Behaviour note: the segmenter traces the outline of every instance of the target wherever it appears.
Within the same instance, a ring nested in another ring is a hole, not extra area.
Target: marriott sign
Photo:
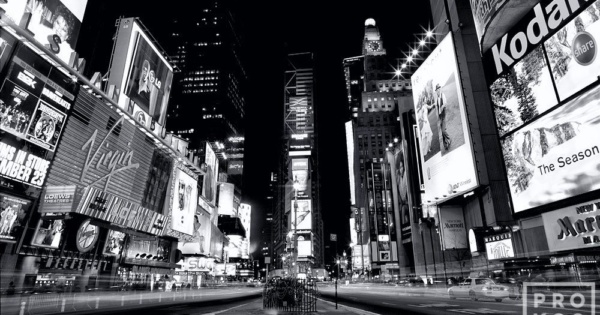
[[[527,14],[525,19],[501,38],[501,40],[491,47],[491,57],[495,66],[496,72],[499,75],[523,57],[545,38],[565,24],[570,18],[587,4],[595,1],[588,0],[554,0],[550,2],[542,1],[545,5],[538,3],[533,9],[532,13]]]

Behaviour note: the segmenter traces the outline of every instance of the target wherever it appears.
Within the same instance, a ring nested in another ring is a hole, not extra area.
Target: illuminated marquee
[[[488,259],[496,259],[511,258],[515,257],[512,241],[512,234],[509,232],[500,234],[489,236],[484,237],[487,254]]]

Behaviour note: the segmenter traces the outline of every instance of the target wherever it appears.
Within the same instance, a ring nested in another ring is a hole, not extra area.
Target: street
[[[483,300],[473,301],[469,299],[449,299],[446,288],[411,288],[390,286],[379,284],[339,284],[338,289],[338,303],[379,314],[398,314],[400,310],[412,314],[524,314],[523,300],[504,299],[501,303],[493,300]],[[335,288],[333,284],[319,287],[322,298],[329,301],[335,301]],[[565,308],[560,313],[576,312],[583,314],[591,314],[590,303],[579,309],[567,307],[565,302]],[[559,313],[548,303],[544,303],[535,309],[538,314],[546,312],[550,314]],[[533,301],[531,297],[528,301],[528,310],[533,310]],[[594,300],[598,301],[599,296],[597,292]]]

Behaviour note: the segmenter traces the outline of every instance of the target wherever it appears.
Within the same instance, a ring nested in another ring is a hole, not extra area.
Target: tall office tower
[[[287,59],[287,65],[284,77],[285,82],[283,132],[284,151],[279,166],[279,184],[283,188],[279,191],[278,198],[279,206],[275,208],[274,219],[279,226],[275,228],[274,243],[275,257],[281,261],[281,257],[290,257],[284,261],[291,262],[295,259],[298,263],[291,266],[279,265],[293,274],[308,272],[308,267],[320,267],[323,263],[323,228],[319,192],[319,171],[317,141],[317,136],[315,132],[314,89],[314,61],[312,52],[288,54]]]
[[[209,141],[218,158],[222,167],[227,167],[230,182],[235,183],[237,187],[241,187],[241,176],[243,167],[245,99],[242,90],[246,80],[246,73],[241,58],[241,33],[236,19],[233,1],[224,0],[200,1],[196,10],[180,10],[183,6],[171,6],[177,8],[177,17],[165,22],[160,35],[167,38],[163,41],[167,50],[179,72],[174,76],[172,96],[170,102],[167,125],[167,130],[190,140],[191,152],[198,152],[205,149],[201,141]]]
[[[355,226],[351,229],[353,245],[353,267],[355,272],[387,277],[399,274],[399,259],[403,258],[404,250],[400,247],[401,224],[397,208],[394,202],[396,195],[392,181],[390,164],[386,160],[386,147],[400,138],[400,126],[397,120],[398,115],[412,109],[412,99],[410,82],[396,75],[384,48],[381,36],[374,20],[368,18],[365,23],[365,31],[362,46],[362,56],[353,57],[344,59],[344,68],[348,98],[348,103],[351,119],[346,123],[352,211],[351,220]]]

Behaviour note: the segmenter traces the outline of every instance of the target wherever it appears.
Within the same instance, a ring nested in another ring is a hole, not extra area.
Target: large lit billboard
[[[196,211],[197,203],[197,181],[181,169],[177,169],[175,181],[172,209],[171,216],[172,224],[171,226],[173,230],[190,235],[194,233],[193,229],[194,215]]]
[[[64,62],[68,64],[72,52],[74,52],[85,10],[88,0],[16,0],[1,4],[0,7],[6,12],[6,16],[14,23],[22,27],[27,23],[25,27],[33,36],[38,42],[46,46]]]
[[[120,92],[118,103],[122,109],[128,111],[138,122],[147,127],[157,134],[161,134],[165,124],[168,101],[171,89],[173,74],[173,68],[138,21],[134,18],[126,18],[120,20],[109,79],[109,84],[118,87]]]
[[[9,72],[0,89],[0,129],[33,143],[44,149],[54,151],[57,145],[66,121],[67,113],[70,109],[75,98],[73,85],[64,82],[70,81],[65,76],[30,50],[22,46],[13,58],[9,66]]]
[[[298,243],[298,256],[304,257],[309,256],[313,256],[312,245],[312,241],[310,240],[300,240],[299,238]]]
[[[237,215],[237,210],[234,206],[234,192],[235,188],[233,183],[222,183],[218,186],[219,191],[218,214],[221,215],[226,215],[233,216]]]
[[[296,158],[292,160],[292,171],[293,179],[294,183],[298,182],[298,193],[303,193],[307,190],[308,184],[308,165],[309,163],[307,158]]]
[[[600,114],[599,86],[585,93],[502,139],[502,147],[513,204],[515,213],[595,190],[600,189],[600,141],[597,134],[600,127],[600,123],[597,118]]]
[[[290,218],[291,229],[304,230],[312,230],[312,214],[311,216],[312,209],[312,205],[311,200],[307,199],[301,199],[299,200],[292,200],[292,204],[291,206],[292,212],[290,212],[291,220]]]
[[[600,12],[599,8],[600,2],[595,2],[597,3],[581,13],[573,20],[558,31],[557,33],[544,43],[546,49],[552,72],[558,93],[561,99],[565,99],[592,83],[596,82],[599,74],[600,76],[600,58],[597,57],[598,53],[598,46],[600,39]]]
[[[513,68],[498,78],[490,87],[492,101],[494,106],[499,134],[501,136],[528,122],[537,117],[539,113],[543,113],[555,106],[558,102],[554,89],[550,72],[543,51],[540,46],[520,61],[515,64]]]
[[[210,246],[211,230],[211,225],[210,216],[201,212],[194,215],[193,238],[192,240],[180,242],[179,241],[178,248],[184,254],[201,255],[209,255]]]
[[[350,201],[352,205],[356,205],[355,176],[354,169],[355,165],[354,158],[355,151],[354,150],[354,139],[353,124],[351,120],[345,123],[346,142],[349,173],[350,195]]]
[[[425,190],[425,203],[430,203],[445,199],[472,189],[478,185],[465,110],[460,80],[453,43],[452,32],[441,42],[413,75],[412,79],[413,95],[421,145],[421,156],[424,174]]]
[[[211,147],[209,141],[206,144],[205,160],[205,164],[206,168],[202,187],[203,187],[202,194],[208,201],[214,204],[216,203],[217,186],[218,172],[218,161],[217,157],[215,153]]]

